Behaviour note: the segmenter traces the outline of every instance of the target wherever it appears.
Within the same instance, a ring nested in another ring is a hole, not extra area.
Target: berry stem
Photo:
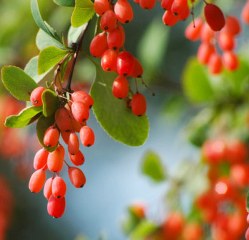
[[[76,64],[77,58],[80,52],[82,43],[85,35],[84,33],[86,32],[89,25],[89,21],[86,27],[82,32],[78,39],[78,41],[74,44],[73,45],[74,50],[73,59],[72,65],[68,79],[67,85],[66,87],[66,91],[68,92],[72,92],[71,88],[71,84],[73,76],[74,69]]]

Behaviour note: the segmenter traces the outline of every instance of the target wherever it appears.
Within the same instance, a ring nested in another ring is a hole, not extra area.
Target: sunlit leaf
[[[143,220],[135,229],[131,234],[130,237],[131,240],[143,240],[158,229],[157,225],[154,223],[148,220]]]
[[[92,18],[95,13],[93,5],[93,2],[90,0],[76,0],[75,2],[75,6],[71,19],[71,23],[73,27],[78,27],[86,23]]]
[[[57,96],[52,90],[48,89],[44,91],[42,95],[43,109],[43,115],[46,117],[52,116],[58,108],[59,104],[59,100]]]
[[[61,6],[73,7],[75,4],[75,0],[53,0],[55,3]]]
[[[37,119],[42,111],[42,109],[41,107],[37,107],[31,106],[33,107],[28,107],[24,109],[17,115],[12,115],[7,118],[5,122],[5,126],[13,128],[22,128],[28,125]]]
[[[32,90],[38,86],[34,80],[21,69],[17,67],[13,66],[4,66],[1,70],[1,78],[3,83],[5,87],[13,96],[19,100],[25,101],[29,101]]]

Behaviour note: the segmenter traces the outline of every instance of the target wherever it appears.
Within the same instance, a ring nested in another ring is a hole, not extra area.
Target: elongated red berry
[[[83,164],[84,164],[85,160],[85,158],[82,152],[80,151],[78,151],[75,155],[69,154],[70,159],[71,161],[74,165],[79,166]]]
[[[102,15],[108,10],[110,9],[110,2],[107,0],[95,0],[94,3],[94,9],[97,14],[101,16]]]
[[[134,115],[141,116],[145,114],[146,110],[146,100],[144,96],[145,95],[139,94],[141,93],[137,93],[133,95],[130,105],[131,107],[131,109]]]
[[[223,31],[228,32],[233,35],[237,35],[241,32],[241,28],[240,23],[237,17],[235,16],[227,16],[226,19],[226,23],[224,28]]]
[[[211,56],[215,51],[215,49],[213,45],[209,43],[204,42],[202,43],[201,44],[198,49],[197,56],[198,59],[200,63],[205,64],[207,64],[208,63]]]
[[[130,22],[133,18],[133,10],[128,0],[119,0],[115,3],[114,7],[114,11],[117,18],[119,22],[121,22],[123,24]]]
[[[38,150],[34,157],[33,166],[35,170],[41,169],[46,167],[48,155],[49,153],[46,149],[42,148],[43,149]]]
[[[32,105],[38,107],[38,106],[42,106],[43,102],[42,101],[42,94],[45,90],[45,88],[41,86],[40,86],[36,88],[31,92],[30,98],[30,102],[31,100]]]
[[[222,11],[217,5],[213,4],[206,4],[204,8],[204,12],[205,18],[208,24],[213,31],[220,31],[225,25],[225,19],[224,15]]]
[[[46,174],[44,170],[40,169],[36,170],[31,176],[29,182],[29,188],[31,192],[36,193],[40,192],[41,191],[46,179]]]
[[[90,44],[90,52],[92,56],[97,57],[101,57],[103,54],[108,48],[107,41],[107,37],[105,32],[103,32],[98,34],[97,34],[92,40]]]
[[[224,52],[222,57],[223,61],[224,67],[229,70],[232,71],[236,70],[239,66],[239,61],[237,55],[232,51],[228,51]]]
[[[188,5],[188,1],[186,0],[174,0],[172,4],[171,11],[174,15],[178,16],[181,20],[183,20],[187,18],[189,16],[190,12]]]
[[[76,92],[72,93],[71,98],[72,101],[75,101],[82,102],[90,108],[93,106],[94,102],[93,98],[86,92],[84,91],[74,91]]]
[[[141,64],[138,59],[134,57],[134,64],[131,72],[130,75],[131,76],[135,78],[141,78],[143,74],[143,68]]]
[[[54,172],[58,172],[62,170],[64,158],[64,154],[61,152],[59,148],[56,149],[52,152],[49,153],[47,161],[47,166],[50,171]]]
[[[120,75],[126,76],[130,75],[133,69],[134,65],[134,58],[132,54],[127,51],[123,51],[119,53],[117,57],[117,73]]]
[[[241,19],[245,22],[243,23],[249,24],[249,1],[247,1],[244,6],[241,13]]]
[[[50,127],[46,130],[46,131],[44,135],[43,142],[45,146],[50,147],[54,147],[58,144],[59,140],[60,133],[58,129],[56,127],[52,126]]]
[[[85,185],[86,181],[86,178],[84,174],[81,169],[80,169],[76,167],[69,167],[68,169],[68,173],[70,181],[76,188],[81,188]]]
[[[222,70],[223,66],[222,61],[222,59],[220,55],[216,53],[213,53],[210,57],[209,62],[208,60],[208,65],[209,71],[213,74],[219,74]]]
[[[71,132],[73,133],[70,133],[68,141],[68,150],[70,154],[74,155],[78,153],[79,149],[79,140],[77,134],[75,132]]]
[[[83,126],[80,131],[80,139],[83,145],[87,147],[89,147],[93,145],[95,141],[95,136],[93,130],[88,126]]]
[[[55,198],[61,198],[65,196],[67,187],[66,188],[66,184],[63,178],[59,176],[57,176],[53,179],[52,184],[52,193]]]
[[[218,39],[218,43],[220,48],[224,51],[230,51],[234,49],[235,48],[235,44],[234,35],[233,35],[230,33],[225,31],[221,31],[219,34]]]
[[[100,28],[104,31],[113,31],[117,26],[117,18],[113,10],[108,10],[101,16],[100,23]]]
[[[114,81],[112,85],[112,92],[115,97],[118,98],[123,99],[121,98],[126,98],[128,96],[129,90],[129,83],[126,77],[120,75],[118,76],[114,79]]]
[[[61,131],[71,131],[73,127],[72,128],[72,124],[70,114],[68,110],[64,107],[60,107],[62,108],[58,108],[55,113],[55,122],[56,124],[60,130]]]
[[[165,25],[169,26],[173,26],[180,20],[179,16],[175,15],[169,10],[168,10],[166,11],[165,11],[162,17],[162,20]]]
[[[109,49],[105,51],[101,59],[101,66],[104,71],[116,71],[117,65],[117,58],[118,54],[116,50],[113,49]]]
[[[121,25],[119,26],[115,29],[112,31],[108,33],[107,37],[107,41],[108,47],[113,49],[116,50],[121,48],[122,47],[123,47],[125,40],[125,35],[123,27]]]
[[[89,107],[85,104],[83,102],[75,101],[72,103],[71,110],[72,114],[76,121],[79,121],[77,122],[82,123],[86,121],[87,119],[88,121],[89,115]]]
[[[44,185],[43,192],[44,197],[47,199],[49,199],[52,194],[52,184],[53,178],[51,177],[47,179]]]
[[[52,195],[51,195],[48,201],[47,206],[47,211],[49,215],[55,218],[61,218],[64,213],[66,205],[65,197],[60,198],[56,198]]]

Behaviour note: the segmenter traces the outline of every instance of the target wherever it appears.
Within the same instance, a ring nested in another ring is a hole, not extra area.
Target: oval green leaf
[[[75,6],[71,19],[71,23],[73,27],[79,27],[90,20],[94,15],[95,13],[93,5],[93,2],[90,0],[76,0],[75,2]]]
[[[21,69],[17,67],[13,66],[4,66],[1,70],[1,75],[2,81],[5,87],[13,96],[19,100],[24,101],[29,101],[31,92],[38,86],[34,80]]]
[[[59,106],[59,100],[57,95],[52,90],[48,89],[44,91],[42,95],[43,109],[43,115],[46,117],[52,116],[58,108]]]
[[[125,144],[132,146],[138,146],[143,144],[148,137],[149,129],[149,122],[147,116],[138,117],[131,113],[130,109],[127,108],[126,101],[115,98],[112,93],[112,83],[115,77],[113,73],[104,72],[100,67],[96,66],[96,79],[91,89],[91,94],[94,99],[94,103],[93,110],[97,120],[104,130],[114,139]]]
[[[41,111],[42,113],[42,109],[41,107],[37,107],[31,106],[33,107],[28,107],[24,109],[17,115],[12,115],[8,117],[7,118],[5,122],[5,126],[13,128],[22,128],[30,124],[36,120],[40,115]]]
[[[206,71],[204,66],[199,63],[196,58],[191,58],[186,65],[183,75],[183,86],[185,95],[186,95],[191,102],[196,103],[205,103],[213,101],[214,97],[214,91],[209,80],[208,75]]]
[[[52,46],[46,48],[41,51],[38,60],[38,74],[41,74],[46,72],[53,68],[56,65],[68,54],[68,51]]]

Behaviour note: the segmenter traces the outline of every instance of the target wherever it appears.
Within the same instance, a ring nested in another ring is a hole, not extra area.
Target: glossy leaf
[[[48,71],[61,61],[68,53],[68,51],[57,48],[53,46],[45,48],[41,51],[38,60],[38,73],[40,74],[44,73]]]
[[[71,23],[73,27],[78,27],[86,23],[93,17],[95,13],[93,5],[93,2],[90,0],[76,0],[75,2],[75,6],[71,19]]]
[[[151,178],[153,181],[158,182],[165,180],[166,176],[164,167],[158,154],[157,154],[153,151],[147,151],[144,156],[143,155],[141,170],[142,168],[142,173]]]
[[[39,30],[36,37],[36,44],[39,50],[43,50],[45,48],[52,46],[54,46],[58,48],[65,49],[64,45],[61,42],[54,38],[50,35],[45,32],[41,29],[39,29]]]
[[[73,7],[75,4],[75,0],[53,0],[56,4],[62,6]]]
[[[46,117],[52,116],[58,108],[59,106],[59,100],[57,96],[52,90],[48,89],[44,91],[42,95],[43,107],[43,115]]]
[[[49,151],[53,151],[56,147],[50,148],[46,147],[43,142],[43,140],[45,132],[48,128],[49,127],[53,125],[55,120],[54,121],[54,116],[46,117],[42,115],[38,120],[36,127],[36,131],[38,139],[41,145]]]
[[[13,96],[19,100],[25,101],[29,101],[32,90],[38,86],[34,80],[21,69],[17,67],[13,66],[4,66],[1,70],[1,78],[3,83],[5,87]]]
[[[50,26],[43,20],[41,15],[40,12],[37,0],[31,0],[31,12],[35,22],[39,28],[40,28],[52,37],[60,41],[60,39],[55,30]]]
[[[104,72],[101,68],[97,66],[96,69],[97,69],[96,78],[91,90],[91,94],[95,101],[93,106],[93,110],[98,122],[109,135],[114,139],[125,144],[132,146],[138,146],[144,143],[148,136],[149,128],[149,124],[147,116],[138,117],[132,114],[131,110],[127,107],[127,103],[123,100],[118,99],[113,96],[112,91],[112,83],[115,77],[115,74]]]
[[[28,125],[37,119],[42,111],[42,109],[41,107],[37,107],[31,106],[33,107],[28,107],[24,109],[17,115],[12,115],[8,117],[7,118],[5,122],[5,126],[13,128],[22,128]]]
[[[204,66],[199,63],[196,59],[192,58],[193,59],[190,59],[185,68],[183,75],[183,82],[184,92],[188,99],[194,103],[204,103],[212,101],[214,98],[214,91],[208,77],[208,75]]]

